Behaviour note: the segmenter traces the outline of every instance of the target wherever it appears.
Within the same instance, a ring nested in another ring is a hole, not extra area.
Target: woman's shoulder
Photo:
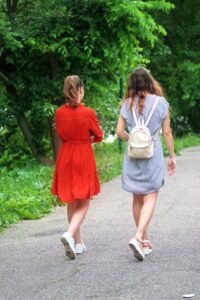
[[[159,102],[166,101],[167,101],[165,97],[162,95],[152,94],[150,94],[146,96],[148,98],[149,96],[152,100],[156,100],[157,96],[159,100]]]
[[[66,104],[64,104],[58,107],[57,108],[55,112],[56,112],[56,114],[62,113],[62,112],[66,110]]]
[[[150,104],[151,102],[153,103],[155,102],[158,97],[158,106],[160,107],[164,106],[169,105],[167,100],[164,96],[160,96],[155,94],[151,94],[146,97],[148,98],[149,96],[150,100]]]
[[[125,121],[129,120],[128,119],[128,118],[130,111],[130,101],[127,97],[126,100],[125,98],[121,104],[120,114]]]
[[[159,96],[159,103],[158,101],[160,108],[161,106],[162,111],[164,108],[164,110],[168,110],[169,106],[169,104],[167,100],[164,96]]]
[[[83,111],[92,116],[97,114],[96,113],[96,112],[93,108],[82,105],[82,107]]]
[[[121,104],[121,108],[124,107],[122,108],[129,109],[130,107],[130,99],[129,98],[125,98],[120,104]]]
[[[167,102],[168,103],[167,99],[163,96],[158,96],[159,98],[160,103],[166,103]]]
[[[78,104],[78,106],[77,107],[73,107],[70,105],[66,103],[62,105],[57,108],[56,111],[56,112],[60,113],[58,112],[65,112],[69,110],[75,110],[73,111],[78,110],[83,111],[87,111],[92,110],[86,107],[86,106],[82,104]]]
[[[158,103],[157,107],[158,106],[159,115],[160,115],[163,120],[166,116],[168,112],[169,108],[169,104],[167,100],[164,96],[157,96],[156,94],[156,97],[159,97]]]

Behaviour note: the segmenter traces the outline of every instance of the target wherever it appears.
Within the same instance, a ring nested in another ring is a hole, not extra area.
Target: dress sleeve
[[[128,117],[128,104],[127,100],[125,100],[122,105],[121,107],[120,114],[125,121],[127,121]]]
[[[162,102],[161,117],[163,121],[166,117],[169,110],[169,104],[165,98],[163,96],[162,98]]]
[[[98,119],[94,110],[91,110],[90,122],[89,126],[90,134],[94,136],[94,142],[101,142],[103,138],[104,133],[103,132],[99,124]]]
[[[59,110],[58,108],[55,112],[54,117],[55,124],[56,132],[60,139],[61,139],[60,133],[60,129],[59,114]]]

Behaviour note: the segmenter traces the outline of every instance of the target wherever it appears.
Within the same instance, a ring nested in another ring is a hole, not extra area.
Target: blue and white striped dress
[[[126,191],[130,192],[134,194],[148,194],[159,190],[164,184],[164,159],[162,147],[160,140],[160,136],[158,135],[154,145],[154,153],[152,158],[146,159],[134,159],[129,157],[127,153],[127,146],[126,149],[123,163],[122,180],[122,188]],[[153,136],[161,127],[163,122],[167,115],[169,107],[168,103],[164,97],[159,97],[159,100],[157,104],[156,108],[150,121],[148,127]],[[126,122],[129,133],[135,125],[134,119],[132,113],[130,109],[130,103],[127,98],[122,105],[120,113],[123,118]],[[145,99],[143,111],[144,120],[146,121],[156,99],[157,95],[147,95]],[[137,100],[135,104],[136,109],[136,113],[137,117],[139,116],[137,106]]]

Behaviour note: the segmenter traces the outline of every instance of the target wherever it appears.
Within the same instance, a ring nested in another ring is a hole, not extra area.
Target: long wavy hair
[[[84,87],[83,81],[79,76],[75,75],[70,75],[72,76],[67,76],[64,80],[64,87],[63,91],[66,99],[66,103],[68,103],[71,107],[75,108],[77,107],[79,103],[78,102],[78,92],[81,87]]]
[[[142,114],[142,111],[145,104],[145,100],[146,92],[150,93],[151,94],[155,94],[158,96],[164,96],[163,90],[161,86],[154,78],[146,68],[142,67],[136,67],[138,68],[134,69],[129,78],[125,94],[124,99],[130,98],[131,100],[131,104],[130,108],[134,107],[135,98],[138,97],[138,99],[139,113]]]

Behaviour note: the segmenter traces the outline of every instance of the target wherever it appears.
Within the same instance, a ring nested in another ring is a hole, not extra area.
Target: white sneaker
[[[142,243],[143,253],[146,255],[150,254],[152,251],[152,246],[149,241],[150,240],[143,240]]]
[[[81,254],[87,251],[86,248],[85,244],[82,242],[82,244],[75,244],[75,250],[76,254]]]
[[[136,236],[135,236],[130,240],[129,245],[132,250],[133,250],[135,258],[139,260],[139,261],[143,261],[145,256],[145,255],[142,250],[141,246],[142,242],[143,241]]]
[[[75,246],[75,242],[73,237],[67,232],[65,232],[61,238],[61,241],[64,246],[65,250],[65,252],[66,256],[67,256],[71,259],[75,259],[76,255]]]

